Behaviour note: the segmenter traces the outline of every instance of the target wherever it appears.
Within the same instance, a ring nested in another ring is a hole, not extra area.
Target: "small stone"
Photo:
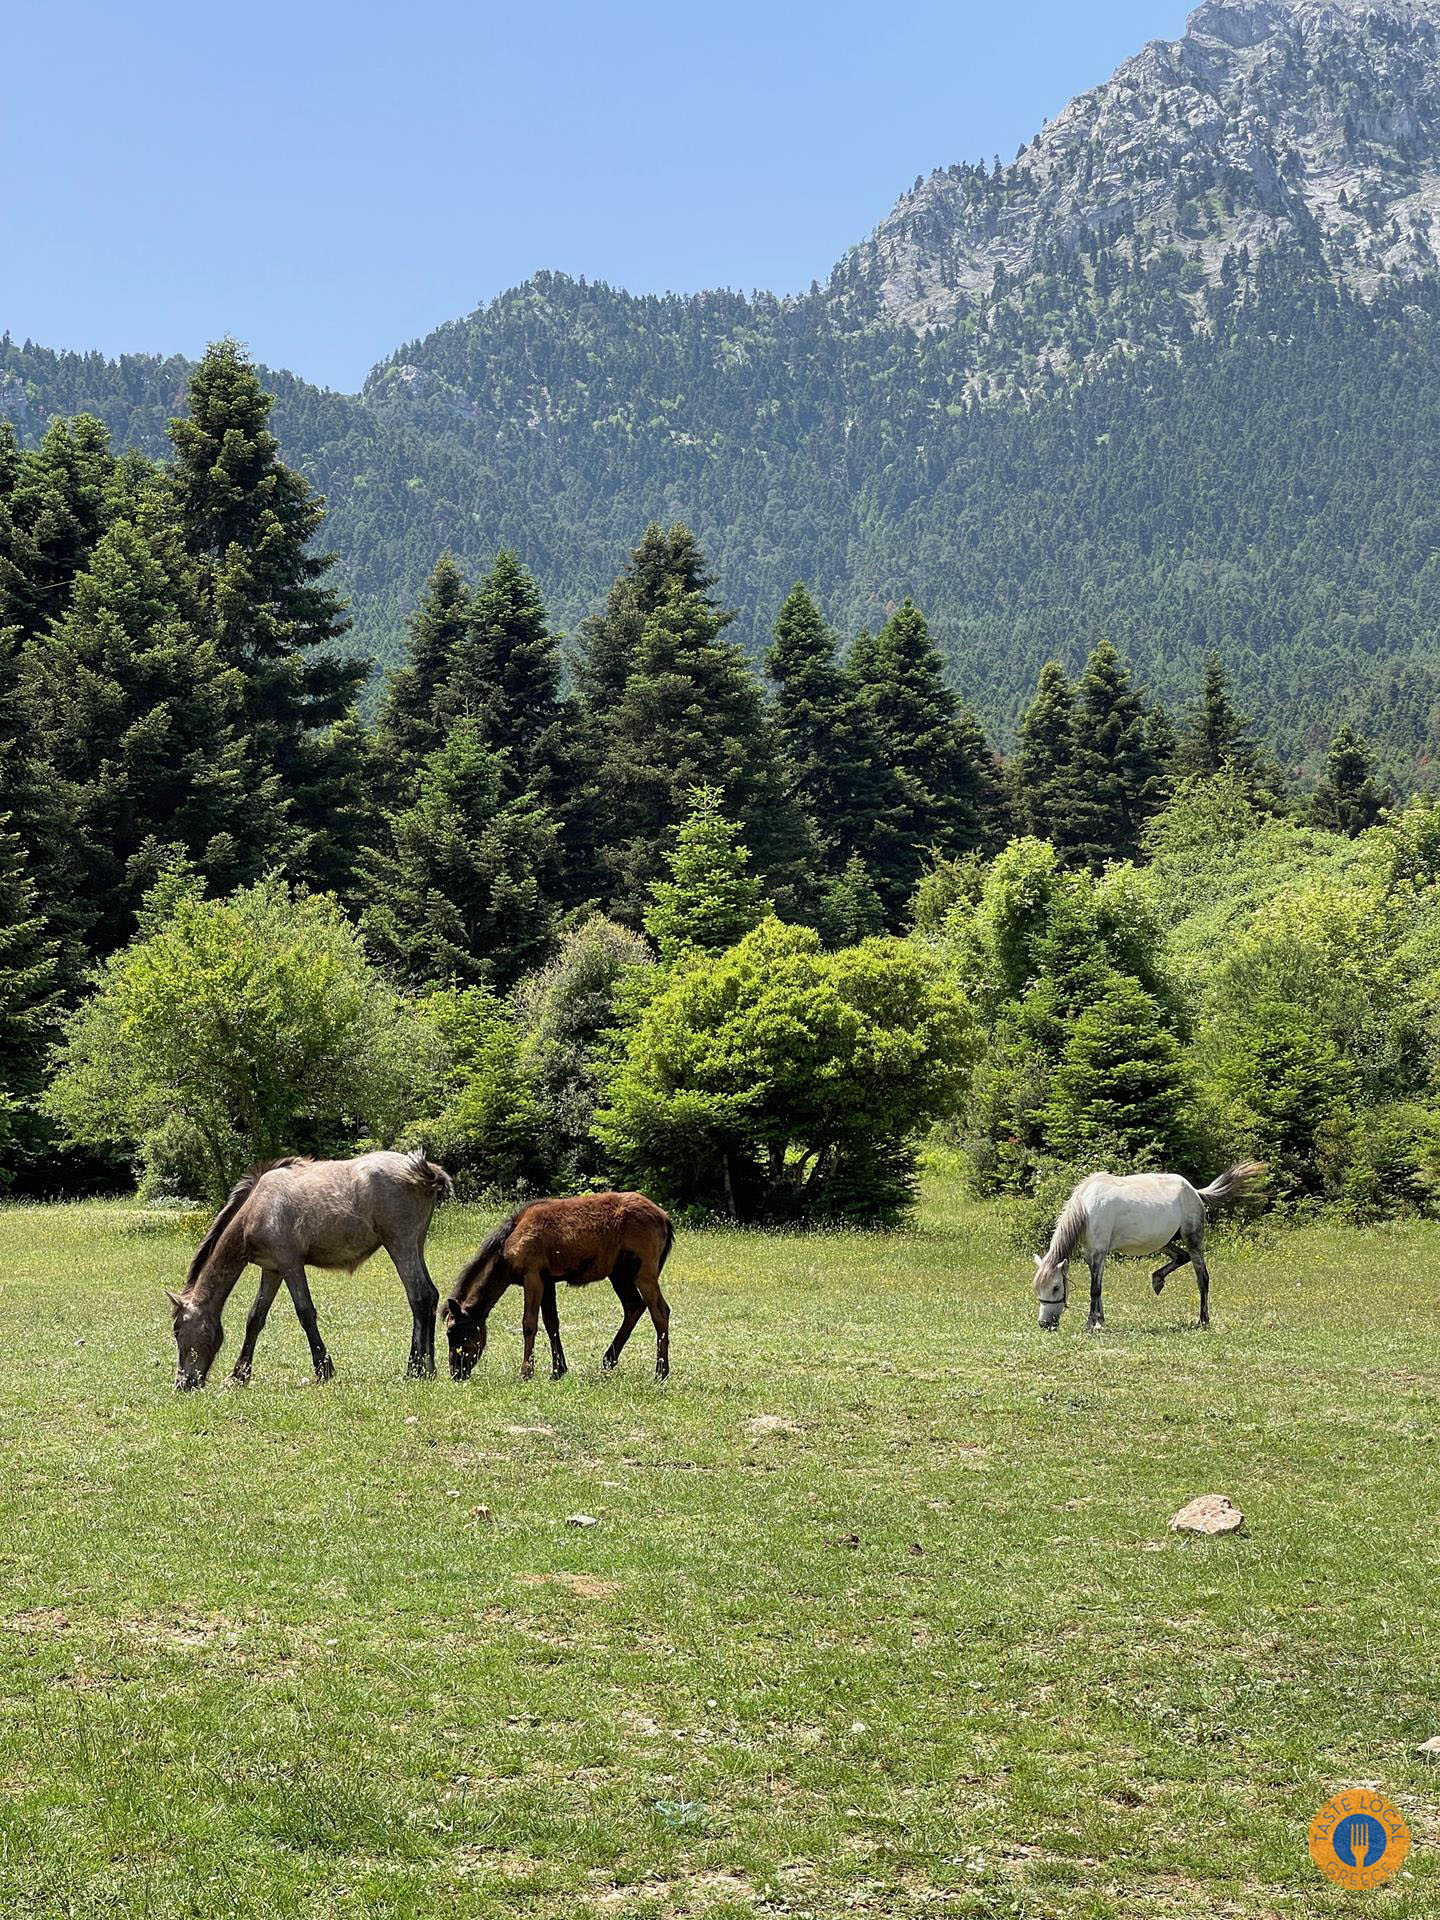
[[[404,1424],[409,1425],[418,1424],[418,1415],[411,1414],[405,1417]]]
[[[1168,1522],[1171,1530],[1209,1536],[1231,1533],[1243,1529],[1245,1522],[1243,1512],[1225,1495],[1207,1494],[1198,1497],[1180,1509]]]
[[[470,1513],[472,1518],[478,1521],[487,1521],[491,1519],[492,1511],[489,1505],[481,1504],[471,1508]]]
[[[599,1520],[595,1517],[584,1513],[578,1513],[567,1517],[565,1524],[582,1529],[594,1528],[600,1524]]]
[[[1417,1749],[1417,1754],[1422,1758],[1431,1763],[1440,1764],[1440,1736],[1435,1736],[1420,1745]]]

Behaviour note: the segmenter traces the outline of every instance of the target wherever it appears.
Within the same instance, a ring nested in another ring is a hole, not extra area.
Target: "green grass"
[[[619,1314],[608,1287],[561,1300],[571,1378],[518,1383],[518,1295],[498,1312],[490,1355],[469,1387],[403,1381],[409,1316],[387,1265],[315,1283],[340,1379],[317,1391],[288,1303],[278,1303],[249,1389],[177,1398],[163,1285],[182,1272],[189,1244],[114,1205],[0,1211],[0,1408],[7,1463],[0,1533],[0,1912],[7,1916],[587,1915],[1190,1916],[1440,1911],[1440,1780],[1413,1753],[1440,1725],[1440,1245],[1435,1229],[1308,1230],[1214,1250],[1215,1331],[1193,1332],[1194,1288],[1179,1274],[1158,1302],[1137,1265],[1111,1270],[1108,1334],[1091,1339],[1074,1309],[1058,1338],[1035,1331],[1026,1257],[1005,1247],[996,1217],[935,1178],[915,1234],[812,1239],[684,1233],[670,1264],[674,1376],[657,1388],[647,1322],[610,1379],[597,1366]],[[1407,1877],[1376,1895],[1344,1895],[1320,1880],[1306,1856],[1307,1821],[1331,1792],[1375,1781],[1406,1811],[1414,1841]],[[1249,1517],[1245,1536],[1206,1542],[1168,1534],[1169,1514],[1208,1489],[1232,1494]],[[487,1221],[455,1210],[437,1220],[432,1266],[444,1283]],[[253,1276],[229,1312],[232,1359]]]

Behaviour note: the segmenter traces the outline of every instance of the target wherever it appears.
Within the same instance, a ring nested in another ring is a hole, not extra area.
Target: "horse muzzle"
[[[1038,1312],[1038,1325],[1041,1330],[1055,1331],[1059,1328],[1065,1305],[1063,1301],[1041,1302]]]

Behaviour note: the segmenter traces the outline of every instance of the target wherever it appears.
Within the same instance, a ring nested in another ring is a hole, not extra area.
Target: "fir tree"
[[[223,665],[205,632],[199,585],[174,528],[152,504],[141,524],[118,520],[106,533],[74,586],[69,610],[49,638],[31,642],[23,661],[28,705],[45,763],[66,795],[77,831],[74,853],[82,896],[94,918],[88,934],[94,951],[106,953],[129,938],[139,898],[176,849],[183,851],[220,892],[255,874],[275,831],[280,802],[276,780],[252,783],[235,729],[241,710],[241,676]]]
[[[7,816],[0,813],[0,1190],[11,1182],[17,1169],[41,1147],[46,1132],[33,1104],[43,1085],[47,1050],[56,1030],[60,1006],[58,952],[38,904],[22,845]]]
[[[842,870],[825,884],[817,909],[816,924],[826,946],[832,950],[848,947],[886,931],[888,920],[883,901],[866,866],[858,854],[852,854]]]
[[[837,659],[835,639],[806,588],[797,583],[780,610],[765,667],[775,686],[775,731],[784,762],[784,780],[790,796],[810,822],[826,864],[834,873],[842,869],[859,837],[866,814],[875,811],[876,790],[886,785],[886,770],[879,765],[852,682]]]
[[[441,697],[451,714],[475,719],[488,749],[506,756],[508,794],[527,791],[558,808],[569,726],[562,686],[563,670],[556,638],[550,633],[538,585],[512,552],[501,552],[472,597],[466,630]]]
[[[962,719],[956,697],[944,683],[942,661],[921,612],[907,599],[876,636],[862,635],[852,650],[849,663],[863,712],[895,783],[866,823],[860,849],[893,924],[898,924],[931,851],[950,857],[983,845],[993,836],[1000,804],[998,774],[992,756],[978,757],[974,719]]]
[[[333,752],[349,747],[329,730],[348,713],[367,671],[365,663],[337,656],[329,647],[350,626],[341,601],[324,582],[335,556],[310,550],[324,516],[324,502],[281,459],[268,423],[272,402],[239,345],[227,340],[211,347],[187,387],[188,415],[169,423],[175,455],[171,478],[187,547],[200,567],[219,658],[242,676],[243,733],[258,781],[279,775],[288,806],[287,835],[273,850],[299,877],[321,879],[325,848],[316,844],[325,827]]]
[[[1341,725],[1328,750],[1324,776],[1312,797],[1311,816],[1316,824],[1353,838],[1377,823],[1392,798],[1377,785],[1375,778],[1375,757],[1367,741],[1348,722]]]
[[[1065,852],[1074,846],[1077,832],[1075,778],[1076,744],[1075,691],[1060,662],[1051,660],[1042,669],[1033,699],[1019,724],[1018,749],[1011,766],[1014,807],[1019,820],[1030,834]]]
[[[665,962],[689,952],[717,954],[733,946],[772,910],[751,870],[748,849],[740,844],[738,824],[724,815],[720,790],[707,785],[693,790],[691,811],[679,828],[674,850],[666,856],[672,878],[652,884],[652,904],[644,913],[644,925]]]
[[[1139,857],[1143,825],[1165,804],[1168,769],[1157,761],[1150,717],[1114,647],[1107,640],[1092,652],[1077,690],[1072,769],[1071,841],[1076,858],[1096,870],[1111,860]]]
[[[1201,694],[1190,710],[1186,729],[1179,743],[1176,772],[1185,777],[1210,777],[1230,768],[1247,777],[1255,773],[1259,752],[1247,717],[1236,708],[1230,696],[1231,676],[1215,653],[1208,655]]]
[[[667,530],[651,522],[623,572],[611,588],[604,613],[582,622],[574,668],[575,686],[588,716],[599,717],[615,707],[623,697],[636,663],[641,636],[647,621],[673,596],[692,594],[704,601],[716,632],[735,619],[735,613],[721,610],[711,594],[714,578],[692,532],[679,522]]]
[[[82,414],[72,420],[55,420],[37,450],[15,459],[12,441],[0,454],[0,475],[8,468],[8,484],[0,478],[0,629],[14,627],[26,639],[38,635],[65,610],[72,586],[113,517],[117,501],[117,466],[104,425]]]
[[[1112,1154],[1131,1168],[1171,1167],[1186,1163],[1191,1096],[1178,1043],[1164,1022],[1154,999],[1130,976],[1112,972],[1105,987],[1070,1026],[1063,1056],[1052,1078],[1045,1123],[1050,1144],[1063,1155]]]
[[[451,554],[445,552],[435,564],[420,602],[407,623],[405,662],[389,676],[381,707],[379,726],[384,752],[394,760],[399,787],[418,770],[419,764],[442,745],[448,725],[441,701],[467,638],[471,605],[470,589]]]
[[[552,893],[558,876],[555,821],[532,798],[504,799],[502,762],[484,746],[474,721],[457,722],[443,746],[423,762],[417,799],[391,821],[388,848],[369,855],[363,875],[370,902],[361,919],[368,946],[400,980],[411,986],[481,985],[506,990],[547,956],[557,923]]]

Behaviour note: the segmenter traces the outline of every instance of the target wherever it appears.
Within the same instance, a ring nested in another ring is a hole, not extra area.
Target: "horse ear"
[[[448,1327],[452,1324],[455,1317],[455,1304],[453,1299],[447,1299],[442,1306],[440,1317],[442,1324]]]
[[[1035,1253],[1034,1258],[1037,1270],[1044,1266],[1044,1256]]]
[[[173,1309],[177,1314],[183,1310],[185,1303],[183,1297],[166,1288],[166,1296]]]

